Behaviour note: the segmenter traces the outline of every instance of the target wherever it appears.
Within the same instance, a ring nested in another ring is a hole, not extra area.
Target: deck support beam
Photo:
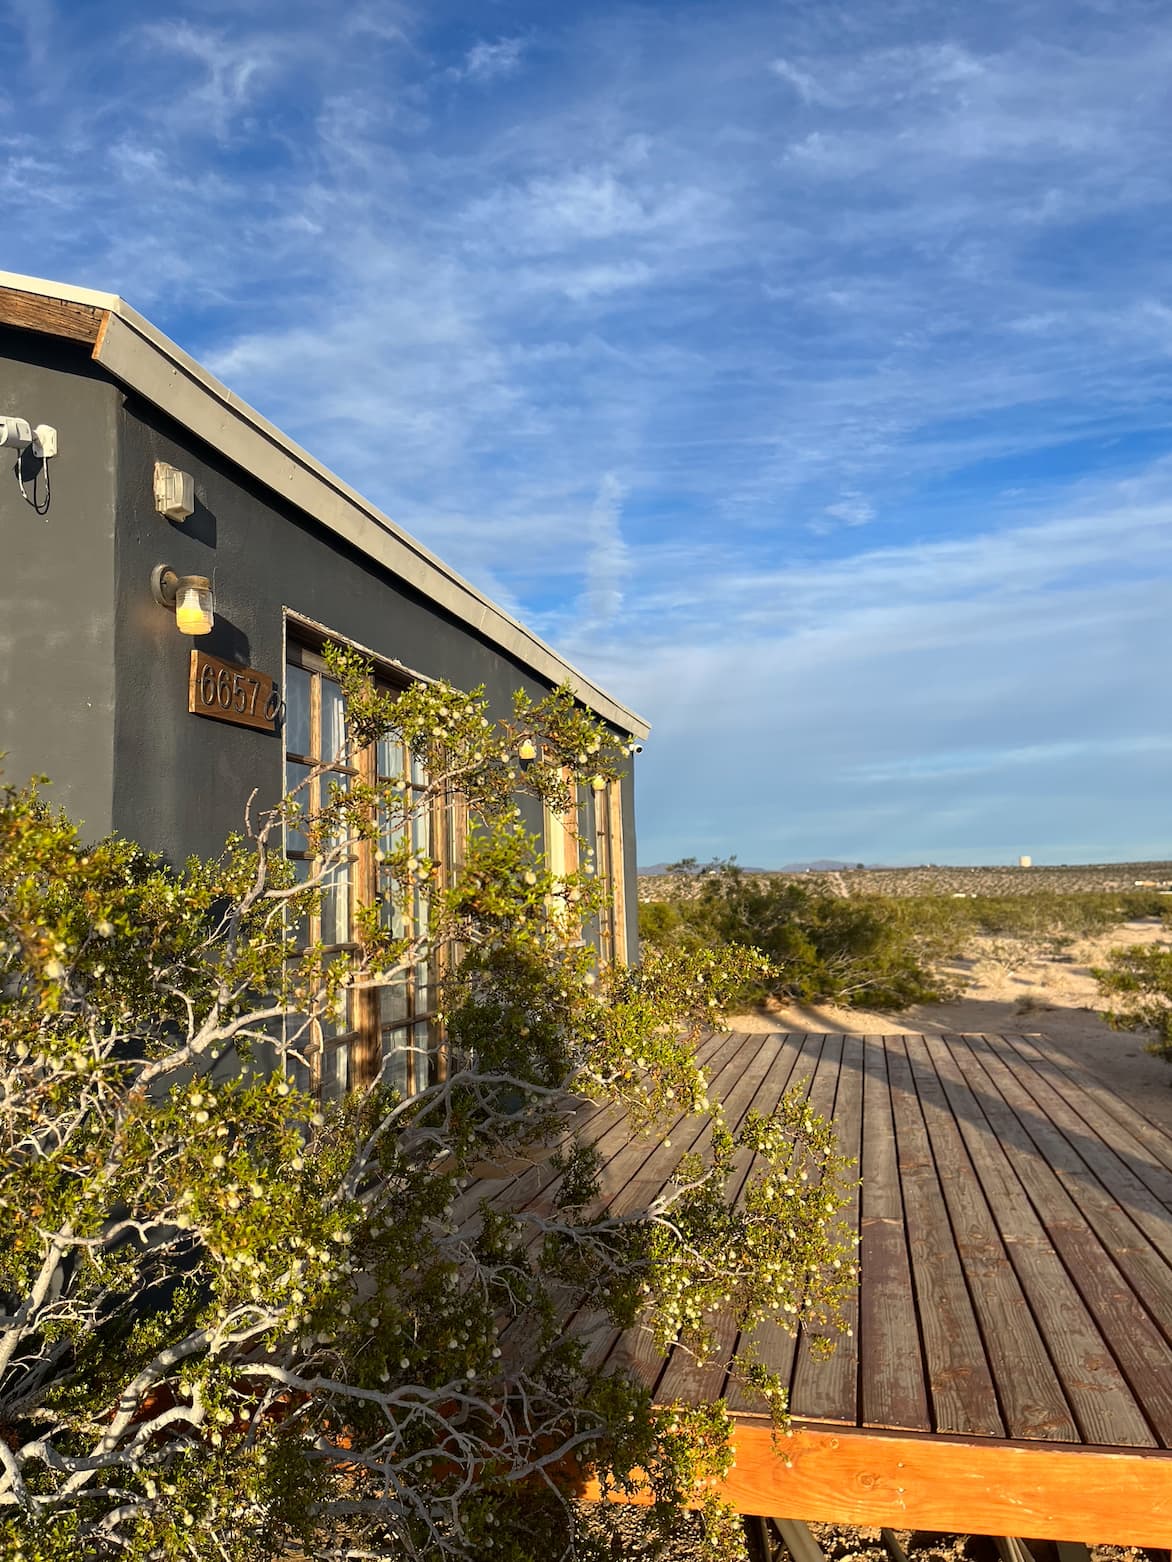
[[[743,1516],[785,1512],[800,1520],[879,1528],[1000,1536],[1018,1535],[1085,1545],[1110,1544],[1166,1549],[1172,1546],[1172,1459],[1165,1450],[1093,1449],[1077,1445],[800,1426],[776,1445],[768,1422],[737,1417],[733,1429],[735,1461],[719,1495]],[[598,1485],[588,1482],[584,1497],[600,1497]],[[651,1501],[649,1493],[625,1500]]]

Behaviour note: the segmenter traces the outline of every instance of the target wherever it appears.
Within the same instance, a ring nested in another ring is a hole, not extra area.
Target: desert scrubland
[[[1006,865],[959,867],[928,865],[906,867],[760,873],[745,869],[747,877],[772,883],[796,883],[829,893],[856,897],[945,895],[992,896],[1118,892],[1143,887],[1172,891],[1172,863],[1164,861],[1089,865],[1033,866],[1028,868]],[[640,875],[638,888],[640,901],[656,901],[682,894],[694,895],[698,883],[697,874],[669,873]]]

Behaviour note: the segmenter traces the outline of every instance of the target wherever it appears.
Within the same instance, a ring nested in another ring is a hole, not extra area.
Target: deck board
[[[665,1402],[679,1399],[690,1402],[719,1397],[726,1385],[727,1363],[736,1348],[737,1332],[733,1321],[725,1317],[718,1321],[716,1335],[720,1350],[705,1364],[697,1363],[686,1351],[671,1352],[657,1385],[657,1393]],[[827,1062],[827,1050],[837,1041],[841,1052],[841,1038],[806,1036],[800,1051],[788,1059],[773,1049],[761,1049],[766,1066],[752,1104],[765,1113],[773,1111],[789,1085],[800,1086],[807,1077],[817,1078],[835,1064]],[[734,1159],[729,1191],[734,1200],[739,1200],[751,1172],[753,1157],[745,1151],[739,1151]],[[730,1127],[740,1122],[730,1114]]]
[[[1172,1213],[1094,1130],[1058,1091],[1002,1036],[986,1038],[991,1049],[1022,1084],[1041,1113],[1065,1136],[1078,1162],[1066,1157],[1064,1161],[1072,1181],[1087,1189],[1101,1203],[1101,1190],[1122,1207],[1166,1260],[1172,1264]]]
[[[865,1038],[864,1124],[859,1255],[862,1281],[860,1297],[860,1350],[867,1369],[860,1373],[861,1418],[864,1425],[918,1431],[931,1430],[923,1350],[918,1328],[897,1159],[886,1055],[880,1037]]]
[[[1118,1268],[1127,1286],[1168,1342],[1172,1344],[1172,1288],[1169,1263],[1151,1244],[1129,1213],[1095,1176],[1075,1148],[1027,1092],[987,1038],[969,1038],[970,1054],[979,1045],[979,1067],[1011,1110],[1015,1123],[1003,1123],[1001,1132],[1014,1143],[1037,1182],[1048,1229],[1061,1236],[1069,1226],[1086,1227],[1108,1261]]]
[[[1078,1423],[1077,1437],[1096,1444],[1150,1446],[1151,1430],[1069,1273],[1048,1237],[1011,1162],[982,1109],[979,1118],[971,1110],[973,1100],[947,1039],[933,1037],[924,1039],[1002,1238]]]
[[[1006,1435],[991,1370],[965,1278],[964,1265],[953,1236],[903,1037],[888,1037],[885,1041],[898,1155],[898,1172],[903,1193],[919,1322],[926,1357],[934,1431],[1002,1436]]]
[[[1079,1436],[1068,1402],[992,1212],[954,1113],[955,1099],[948,1099],[923,1037],[907,1037],[906,1044],[956,1248],[982,1336],[983,1345],[1009,1434],[1014,1437],[1074,1441]]]
[[[567,1321],[586,1341],[588,1366],[635,1371],[662,1403],[725,1397],[737,1428],[738,1466],[728,1488],[742,1511],[844,1519],[853,1503],[875,1523],[980,1530],[993,1511],[1030,1513],[1031,1535],[1098,1542],[1131,1534],[1137,1544],[1172,1544],[1172,1137],[1041,1037],[1024,1036],[802,1036],[777,1034],[714,1037],[703,1054],[734,1126],[750,1107],[771,1111],[786,1088],[798,1088],[833,1122],[841,1149],[857,1159],[862,1178],[842,1214],[859,1239],[860,1280],[846,1311],[852,1331],[825,1362],[780,1321],[766,1320],[747,1340],[727,1318],[716,1319],[717,1353],[703,1366],[679,1348],[660,1354],[643,1331],[617,1332],[600,1311]],[[688,1148],[703,1148],[708,1130],[699,1118],[681,1119],[663,1140],[634,1141],[614,1114],[584,1110],[579,1122],[604,1156],[603,1195],[616,1213],[635,1212],[662,1190]],[[761,1405],[737,1382],[734,1362],[751,1348],[788,1384],[799,1449],[810,1450],[789,1468],[771,1455]],[[558,1182],[548,1165],[482,1183],[483,1195],[540,1211],[552,1209]],[[1080,1483],[1079,1469],[1108,1470],[1135,1502],[1115,1516],[1111,1489]],[[860,1472],[833,1509],[835,1458]],[[744,1151],[737,1157],[729,1193],[740,1197],[754,1170]],[[955,1479],[970,1464],[987,1472],[979,1482]],[[460,1206],[466,1222],[475,1219],[475,1188]],[[1078,1514],[1079,1533],[1065,1532],[1063,1513]],[[763,1508],[760,1490],[775,1488],[775,1506]]]
[[[1146,1152],[1158,1163],[1172,1170],[1172,1137],[1160,1123],[1142,1112],[1129,1100],[1125,1101],[1110,1088],[1106,1080],[1071,1058],[1045,1036],[1034,1034],[1026,1038],[1054,1074],[1063,1078],[1126,1128],[1144,1147]]]
[[[750,1334],[737,1339],[737,1350],[751,1351],[777,1373],[784,1384],[789,1385],[796,1352],[796,1331],[783,1321],[766,1317]],[[813,1083],[824,1038],[816,1035],[806,1035],[803,1050],[791,1074],[788,1088],[807,1096]],[[747,1392],[738,1380],[726,1376],[724,1391],[727,1405],[734,1412],[758,1409],[758,1399]]]
[[[734,1077],[726,1090],[720,1091],[720,1079],[714,1079],[712,1087],[723,1103],[729,1128],[735,1131],[753,1107],[766,1112],[774,1111],[791,1069],[795,1066],[805,1043],[805,1037],[786,1037],[777,1051],[760,1047],[747,1059],[741,1050],[728,1069]],[[606,1362],[631,1368],[654,1384],[666,1364],[647,1334],[635,1330],[625,1337],[614,1328],[596,1333],[585,1358],[588,1367]],[[608,1207],[621,1214],[633,1211],[646,1201],[646,1189],[630,1182],[617,1189],[608,1202]],[[703,1151],[711,1140],[711,1121],[694,1118],[698,1130],[687,1137],[688,1150]],[[685,1386],[669,1384],[658,1388],[665,1399],[686,1396]],[[689,1361],[688,1368],[696,1373],[723,1372],[723,1366],[701,1368]],[[674,1352],[673,1362],[681,1373],[688,1358]],[[721,1390],[718,1382],[714,1388],[704,1385],[709,1397],[716,1397]],[[742,1179],[749,1173],[748,1161],[741,1160]],[[699,1398],[699,1381],[691,1391]],[[679,1136],[678,1130],[673,1135],[673,1149]]]
[[[1030,1038],[1010,1035],[1003,1038],[1106,1146],[1114,1152],[1128,1173],[1144,1185],[1166,1210],[1172,1211],[1172,1172],[1143,1140],[1143,1118],[1119,1101],[1117,1111],[1109,1111],[1089,1086],[1089,1078],[1077,1082],[1055,1066]]]
[[[845,1300],[842,1314],[850,1332],[844,1335],[803,1328],[797,1350],[791,1390],[791,1401],[809,1407],[804,1413],[824,1420],[856,1425],[858,1414],[859,1308],[857,1284]],[[865,1078],[863,1068],[864,1045],[861,1038],[848,1036],[843,1038],[832,1116],[839,1150],[856,1164],[860,1162]],[[860,1197],[856,1180],[844,1211],[844,1218],[852,1232],[858,1232]],[[811,1352],[811,1340],[822,1334],[836,1341],[834,1354],[825,1360]]]
[[[984,1038],[954,1038],[952,1045],[960,1067],[975,1096],[981,1100],[994,1138],[1012,1157],[1013,1168],[1071,1280],[1086,1305],[1129,1386],[1164,1446],[1172,1447],[1172,1428],[1167,1417],[1172,1389],[1172,1351],[1137,1294],[1149,1280],[1158,1285],[1161,1277],[1151,1271],[1159,1256],[1139,1250],[1139,1233],[1131,1226],[1132,1247],[1103,1240],[1068,1193],[1059,1174],[1043,1153],[1048,1135],[1035,1124],[1041,1147],[1027,1132],[1011,1104],[997,1089],[997,1060],[982,1050]],[[1064,1140],[1049,1141],[1057,1154],[1066,1148]],[[1014,1094],[1012,1079],[1003,1081],[1011,1099]],[[1162,1279],[1165,1291],[1172,1289],[1167,1272]]]

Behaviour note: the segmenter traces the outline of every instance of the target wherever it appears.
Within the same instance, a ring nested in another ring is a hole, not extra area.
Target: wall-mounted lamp
[[[183,633],[194,636],[208,634],[214,625],[214,599],[211,583],[206,576],[180,576],[169,566],[159,565],[152,571],[151,582],[152,592],[157,602],[175,613],[177,628]]]
[[[194,512],[194,481],[192,475],[161,461],[155,463],[153,484],[155,505],[157,512],[169,519],[181,523]]]
[[[517,751],[522,770],[527,770],[537,756],[537,749],[531,737],[524,737],[519,743]]]

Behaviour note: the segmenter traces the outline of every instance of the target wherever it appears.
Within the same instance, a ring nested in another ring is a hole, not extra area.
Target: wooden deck
[[[621,1336],[598,1317],[576,1319],[594,1366],[635,1368],[662,1402],[726,1398],[737,1419],[737,1462],[726,1493],[742,1512],[790,1518],[1167,1547],[1172,1534],[1172,1138],[1038,1036],[873,1036],[732,1034],[709,1038],[704,1055],[732,1123],[798,1085],[835,1126],[843,1151],[858,1161],[863,1181],[848,1212],[860,1237],[861,1277],[851,1304],[853,1331],[826,1361],[811,1354],[808,1341],[767,1324],[756,1337],[763,1357],[788,1380],[795,1433],[777,1457],[766,1420],[728,1377],[729,1364],[745,1343],[730,1325],[723,1338],[724,1358],[701,1369],[680,1350],[658,1357],[637,1335]],[[604,1157],[607,1202],[633,1210],[664,1184],[701,1129],[698,1119],[676,1125],[669,1150],[656,1141],[632,1141],[615,1114],[590,1109],[579,1124]],[[533,1171],[511,1190],[524,1203],[548,1207],[549,1173]]]

